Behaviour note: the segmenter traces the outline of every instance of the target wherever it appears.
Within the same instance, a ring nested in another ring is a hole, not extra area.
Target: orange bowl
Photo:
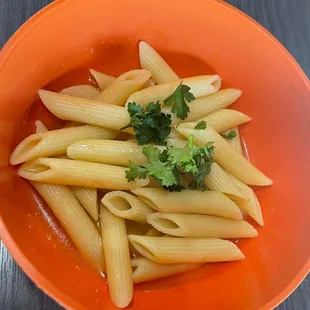
[[[274,186],[257,190],[265,218],[265,226],[259,229],[259,237],[252,240],[244,240],[238,244],[247,257],[244,261],[206,266],[192,272],[162,280],[137,286],[133,302],[129,308],[142,310],[161,309],[228,309],[232,310],[269,309],[275,306],[291,293],[308,272],[310,264],[310,197],[307,192],[310,181],[309,153],[310,149],[310,123],[309,84],[305,75],[285,49],[268,33],[246,16],[228,5],[212,0],[183,0],[181,6],[172,1],[117,0],[113,1],[91,0],[60,0],[50,5],[30,19],[25,25],[20,28],[3,49],[0,55],[0,139],[1,143],[0,164],[0,225],[1,237],[17,262],[34,282],[62,305],[70,309],[115,309],[110,300],[105,281],[81,259],[57,221],[33,191],[27,182],[18,177],[15,170],[8,164],[9,155],[18,142],[33,130],[33,120],[40,118],[50,127],[59,126],[37,99],[37,90],[43,86],[56,91],[71,84],[88,83],[88,69],[92,68],[116,75],[139,66],[137,48],[139,40],[145,40],[155,47],[181,77],[217,72],[223,79],[225,85],[243,89],[243,97],[233,106],[252,117],[253,121],[242,129],[242,135],[246,141],[251,160],[274,180]]]

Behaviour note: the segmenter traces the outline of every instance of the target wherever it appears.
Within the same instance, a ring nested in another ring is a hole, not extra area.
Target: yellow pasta
[[[187,139],[176,130],[173,128],[172,127],[171,132],[168,137],[167,139],[170,140],[174,140],[176,139],[181,140],[185,140]]]
[[[213,191],[207,191],[203,192],[198,190],[184,190],[180,192],[169,192],[161,188],[154,188],[146,187],[148,188],[135,189],[131,191],[136,195],[146,204],[157,211],[164,213],[189,213],[206,214],[219,216],[234,219],[242,219],[242,215],[236,204],[222,193]]]
[[[150,179],[140,179],[130,182],[129,183],[125,176],[125,168],[121,167],[102,164],[79,161],[63,159],[49,158],[43,158],[30,161],[24,164],[18,169],[18,173],[20,176],[29,180],[47,183],[68,185],[92,187],[116,190],[128,190],[147,185]]]
[[[188,122],[195,121],[200,118],[209,114],[217,110],[226,108],[237,100],[241,96],[242,92],[238,89],[224,89],[219,91],[212,94],[199,98],[193,101],[189,104],[190,110],[189,114],[185,121]],[[178,119],[177,121],[175,120],[174,122],[185,122]],[[165,107],[165,111],[167,111],[167,107]]]
[[[159,101],[161,103],[174,92],[179,85],[181,81],[180,79],[179,81],[171,82],[144,89],[134,93],[128,98],[127,102],[134,102],[144,107],[150,102],[155,102]],[[219,90],[221,83],[221,78],[217,75],[207,75],[203,76],[200,76],[182,79],[183,85],[188,85],[191,89],[191,93],[197,98],[202,97],[216,92]]]
[[[147,216],[147,222],[162,233],[180,237],[202,237],[225,238],[252,238],[257,236],[257,230],[244,220],[239,220],[223,218],[215,216],[195,214],[166,214],[157,212]]]
[[[49,111],[60,119],[84,123],[116,130],[118,130],[128,124],[130,120],[130,118],[126,108],[113,105],[106,104],[83,98],[74,97],[69,95],[60,94],[44,90],[40,90],[39,95],[43,103]]]
[[[225,140],[237,151],[242,155],[243,155],[242,147],[241,143],[241,139],[239,130],[238,126],[236,126],[222,133],[226,135],[228,134],[232,131],[233,131],[237,134],[236,135],[233,139],[229,140]]]
[[[102,91],[108,87],[110,85],[116,80],[116,77],[111,76],[94,70],[92,69],[90,69],[90,72],[91,74],[94,78],[97,84]]]
[[[143,223],[147,223],[146,217],[155,211],[140,200],[140,199],[133,195],[122,191],[113,191],[106,194],[103,198],[101,202],[114,214],[119,217]]]
[[[54,214],[66,231],[75,245],[84,257],[92,263],[96,267],[102,271],[106,270],[105,269],[104,256],[99,233],[95,225],[91,220],[68,187],[59,185],[47,184],[35,182],[30,182],[33,186],[43,198]]]
[[[132,272],[127,234],[125,220],[116,216],[105,207],[101,206],[100,215],[100,219],[103,245],[104,249],[109,290],[111,299],[116,306],[120,308],[124,308],[128,306],[133,297],[133,287]]]
[[[151,227],[147,232],[145,235],[148,236],[159,237],[163,235],[162,233],[153,227]]]
[[[76,127],[59,129],[31,135],[26,138],[16,147],[11,156],[10,163],[13,165],[19,164],[23,162],[37,158],[65,154],[69,145],[77,141],[89,138],[99,139],[99,138],[103,139],[114,138],[116,135],[116,131],[93,126],[86,125]]]
[[[152,87],[156,85],[154,81],[150,78],[150,80],[149,78],[143,86],[142,89]]]
[[[155,237],[133,235],[129,235],[128,238],[130,242],[140,254],[154,262],[162,264],[187,263],[194,263],[217,262],[240,260],[244,259],[244,255],[235,244],[229,241],[215,238],[195,238]]]
[[[108,104],[114,105],[123,106],[130,95],[135,92],[142,88],[143,86],[151,76],[150,72],[146,70],[132,70],[125,73],[120,76],[111,84],[107,88],[103,90],[101,94],[94,99],[97,101],[102,102]]]
[[[78,86],[74,86],[63,89],[60,93],[63,94],[67,94],[73,96],[85,98],[89,99],[93,99],[100,95],[100,90],[99,90],[93,86],[89,85],[76,85]]]
[[[196,121],[198,122],[205,121],[207,125],[208,126],[212,127],[215,131],[220,132],[227,130],[232,127],[248,122],[252,119],[251,118],[241,112],[229,109],[220,109]]]
[[[264,186],[272,184],[272,180],[267,177],[249,162],[246,158],[241,155],[213,129],[210,127],[208,127],[204,130],[194,130],[196,123],[183,123],[178,126],[177,129],[180,133],[187,137],[192,134],[194,135],[195,139],[195,143],[201,146],[206,144],[212,141],[214,142],[214,151],[212,155],[215,161],[233,175],[235,176],[243,182],[247,184]]]
[[[148,70],[152,73],[152,79],[158,84],[166,83],[175,81],[180,80],[178,76],[166,62],[147,42],[141,41],[139,44],[139,51],[140,63],[142,68]]]
[[[194,264],[158,264],[151,261],[142,257],[138,257],[140,258],[135,258],[131,260],[131,265],[134,270],[132,274],[134,284],[135,283],[139,283],[149,281],[166,277],[177,274],[183,273],[197,268],[202,265],[198,263]]]
[[[145,164],[147,160],[146,156],[142,152],[142,147],[138,145],[136,141],[127,141],[107,140],[103,140],[96,139],[92,140],[86,140],[77,142],[69,146],[67,150],[67,153],[70,158],[82,160],[87,161],[98,162],[115,165],[128,166],[130,160],[140,165]]]
[[[37,134],[45,132],[49,131],[48,130],[48,128],[44,125],[42,121],[38,120],[35,122],[36,132]]]
[[[94,221],[98,221],[99,213],[98,209],[97,192],[97,188],[80,187],[74,186],[75,187],[71,187],[71,189],[73,193],[78,200]]]
[[[247,200],[235,200],[236,203],[241,210],[255,220],[259,225],[263,226],[264,222],[262,212],[259,201],[256,196],[254,192],[250,187],[243,183],[232,175],[229,175],[231,179],[241,190],[247,198]]]
[[[221,168],[217,163],[213,163],[211,167],[211,170],[209,174],[205,177],[204,181],[206,185],[210,190],[219,192],[224,193],[229,196],[229,197],[235,201],[238,200],[247,200],[248,198],[247,196],[241,188],[234,182],[233,181],[228,173]]]

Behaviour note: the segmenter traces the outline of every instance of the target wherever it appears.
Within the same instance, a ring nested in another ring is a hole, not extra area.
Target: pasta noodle
[[[29,180],[47,183],[68,185],[92,187],[116,190],[128,190],[147,185],[150,179],[138,179],[129,183],[125,176],[125,168],[121,167],[95,163],[63,159],[49,158],[41,158],[24,164],[18,169],[18,173],[20,176]]]
[[[100,213],[101,220],[100,218],[103,245],[105,249],[104,255],[105,253],[106,266],[109,290],[112,301],[117,306],[121,308],[126,308],[133,298],[133,288],[132,271],[130,259],[130,255],[126,229],[125,220],[116,216],[106,208],[102,206]]]
[[[262,212],[259,201],[256,196],[254,192],[250,187],[243,183],[232,175],[229,175],[232,180],[241,190],[247,198],[247,200],[235,200],[236,203],[240,209],[256,221],[259,225],[263,226],[264,222]]]
[[[151,261],[142,257],[138,257],[140,258],[135,258],[131,260],[131,265],[134,270],[132,275],[134,283],[139,283],[148,281],[158,279],[169,276],[186,272],[197,268],[201,266],[199,263],[195,264],[158,264]]]
[[[226,131],[227,130],[232,127],[248,122],[252,119],[251,118],[244,114],[240,112],[234,110],[228,109],[220,109],[196,121],[198,122],[205,121],[207,125],[208,126],[212,127],[215,131],[220,132]]]
[[[97,193],[97,189],[95,188],[81,187],[71,187],[71,189],[73,193],[78,200],[94,221],[98,221],[99,214],[98,209]]]
[[[89,138],[105,139],[109,138],[113,138],[116,136],[116,132],[112,130],[92,126],[87,125],[61,129],[44,132],[31,135],[25,139],[16,147],[11,156],[10,163],[14,165],[40,157],[51,156],[65,154],[68,146],[74,142]]]
[[[196,190],[184,190],[180,192],[169,192],[161,188],[154,188],[146,187],[148,188],[135,189],[131,191],[136,195],[146,204],[157,211],[164,213],[189,213],[206,214],[219,216],[234,219],[242,219],[242,215],[239,209],[235,203],[223,194],[215,191],[206,191],[204,192]]]
[[[228,173],[221,168],[217,163],[213,163],[211,167],[211,170],[209,174],[205,177],[204,181],[206,185],[210,190],[224,193],[230,197],[230,198],[238,201],[241,200],[247,200],[248,198],[247,196],[238,185],[234,182],[233,181]]]
[[[93,99],[100,95],[100,90],[90,85],[79,85],[70,87],[64,89],[59,93],[63,94],[67,94],[73,96],[85,98],[89,99]]]
[[[106,194],[103,198],[101,202],[114,214],[119,217],[143,223],[147,223],[146,218],[148,215],[153,213],[154,211],[140,200],[140,199],[133,195],[125,192],[119,191],[113,191]]]
[[[147,216],[147,222],[163,233],[180,237],[203,237],[226,238],[252,238],[257,236],[257,232],[255,228],[245,221],[241,220],[227,219],[215,216],[192,214],[172,214],[154,213]]]
[[[48,130],[48,128],[44,125],[42,121],[38,120],[35,122],[36,132],[36,133],[40,134],[39,133],[47,132]]]
[[[44,90],[40,90],[39,95],[43,103],[49,111],[60,119],[84,123],[97,126],[118,130],[126,125],[130,122],[130,118],[126,108],[113,105],[106,104],[83,98],[73,97],[68,95],[60,94]],[[130,129],[126,131],[132,132]]]
[[[152,73],[152,79],[158,84],[166,83],[176,81],[180,79],[172,69],[165,61],[150,45],[143,41],[139,42],[139,51],[140,63],[142,68],[148,70]]]
[[[235,244],[229,241],[215,238],[195,238],[153,237],[133,235],[129,235],[128,238],[130,242],[140,254],[154,262],[162,264],[187,263],[221,262],[226,261],[240,260],[244,259],[244,255]]]
[[[150,72],[146,70],[132,70],[125,73],[120,76],[105,89],[104,89],[100,95],[95,98],[96,101],[102,102],[108,104],[121,106],[124,105],[129,96],[143,87],[143,86],[151,76]]]
[[[160,103],[169,96],[176,90],[179,85],[181,81],[174,81],[176,82],[171,82],[154,86],[154,87],[144,89],[134,93],[128,98],[127,102],[134,102],[144,107],[150,102],[155,102],[159,101]],[[221,78],[217,75],[207,75],[203,76],[200,76],[182,79],[183,83],[187,85],[191,88],[191,93],[197,98],[202,97],[216,92],[219,90],[221,83]]]
[[[88,216],[71,191],[68,187],[59,185],[46,184],[35,182],[31,182],[32,185],[45,201],[61,224],[69,235],[75,245],[84,257],[92,263],[96,267],[103,271],[105,270],[104,254],[101,245],[100,235],[95,225]]]
[[[185,121],[188,122],[195,121],[203,116],[205,116],[217,110],[226,108],[236,101],[240,97],[242,93],[239,89],[224,89],[209,95],[199,98],[195,100],[190,103],[190,111]],[[175,123],[185,122],[178,119],[173,121]],[[167,107],[165,107],[165,111],[168,111]]]
[[[116,80],[116,77],[111,76],[94,70],[92,69],[90,69],[90,72],[93,77],[95,80],[97,84],[102,91],[108,87],[110,85]]]
[[[224,168],[233,175],[243,182],[247,184],[264,186],[272,184],[272,180],[267,177],[242,156],[213,129],[210,127],[208,127],[204,130],[197,130],[193,129],[197,123],[186,123],[178,125],[177,129],[179,132],[187,137],[192,133],[195,137],[195,142],[199,145],[204,145],[211,141],[214,142],[214,151],[212,155],[215,160]]]
[[[115,165],[128,166],[130,160],[140,165],[145,164],[147,160],[146,156],[142,152],[142,147],[137,144],[136,141],[127,141],[107,140],[103,140],[96,139],[92,140],[86,140],[77,142],[69,146],[67,150],[67,153],[70,158],[82,160],[87,161],[98,162]]]

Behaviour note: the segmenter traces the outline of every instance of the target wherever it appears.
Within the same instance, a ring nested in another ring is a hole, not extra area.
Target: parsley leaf
[[[212,142],[202,147],[199,147],[194,144],[194,136],[190,134],[187,145],[183,148],[172,148],[161,150],[151,145],[143,148],[143,154],[148,158],[148,163],[143,166],[139,166],[132,162],[129,165],[129,170],[126,170],[126,178],[130,181],[138,177],[141,178],[148,176],[159,182],[164,189],[171,191],[180,191],[184,189],[184,185],[188,179],[190,182],[187,188],[206,190],[206,186],[204,182],[204,177],[210,173],[212,163],[214,162],[212,154],[214,147]]]
[[[120,129],[121,130],[131,127],[134,129],[136,137],[139,145],[144,145],[149,143],[154,142],[160,145],[165,144],[165,140],[171,131],[171,115],[161,112],[161,110],[159,102],[155,103],[151,101],[146,107],[146,111],[143,111],[142,107],[134,102],[129,102],[127,108],[129,114],[131,118],[130,123]]]
[[[145,167],[141,166],[139,166],[135,163],[131,161],[129,161],[129,170],[127,170],[125,171],[126,175],[126,177],[128,180],[128,182],[133,181],[137,178],[141,179],[145,179],[146,177],[146,173],[147,171]]]
[[[201,121],[193,128],[196,130],[202,130],[206,129],[207,125],[206,127],[206,122],[205,121]]]
[[[231,131],[227,134],[221,134],[222,137],[226,139],[230,140],[234,139],[237,135],[236,131],[233,130]]]
[[[174,93],[164,100],[164,104],[170,106],[168,105],[173,105],[172,112],[179,118],[183,120],[186,119],[190,110],[188,105],[187,105],[186,101],[190,103],[192,101],[196,99],[192,93],[190,91],[190,87],[186,85],[182,85],[182,81],[177,88]]]
[[[143,147],[143,154],[148,158],[148,163],[144,166],[147,170],[147,175],[159,181],[161,185],[167,187],[179,184],[178,183],[177,176],[174,170],[175,166],[168,161],[161,161],[162,157],[161,156],[161,151],[153,146]]]

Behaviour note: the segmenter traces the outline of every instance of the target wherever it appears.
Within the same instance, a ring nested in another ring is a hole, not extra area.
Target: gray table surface
[[[310,0],[225,0],[255,19],[272,33],[290,52],[295,58],[308,76],[310,78]],[[63,308],[58,305],[38,288],[35,285],[16,264],[5,247],[0,240],[0,310],[59,310]],[[8,39],[20,25],[37,11],[52,1],[50,0],[0,0],[0,46],[1,48]],[[310,274],[289,298],[276,309],[281,310],[305,310],[310,309]]]

